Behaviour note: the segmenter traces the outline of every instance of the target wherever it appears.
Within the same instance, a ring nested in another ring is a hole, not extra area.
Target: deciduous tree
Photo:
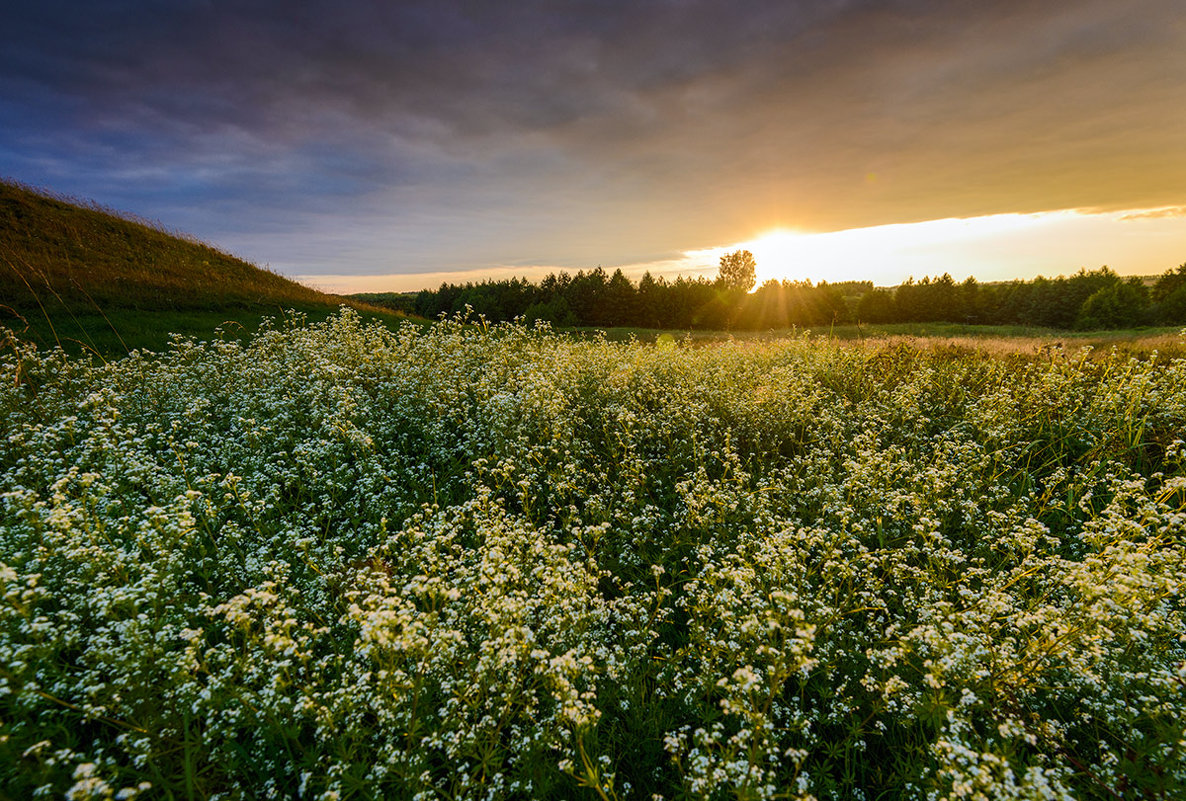
[[[754,286],[756,282],[756,262],[752,253],[747,250],[738,250],[720,257],[719,270],[717,281],[727,288],[749,292]]]

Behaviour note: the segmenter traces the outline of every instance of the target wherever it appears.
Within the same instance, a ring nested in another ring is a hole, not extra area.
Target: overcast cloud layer
[[[606,1],[588,2],[87,2],[36,0],[0,10],[0,174],[140,213],[291,273],[381,274],[522,265],[588,266],[638,263],[745,239],[773,226],[828,230],[959,216],[1077,208],[1121,211],[1186,204],[1186,15],[1179,0],[1078,0],[1054,3],[970,0],[816,0],[809,2]]]

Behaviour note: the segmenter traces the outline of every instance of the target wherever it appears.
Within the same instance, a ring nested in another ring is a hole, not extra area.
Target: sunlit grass
[[[578,337],[595,339],[604,338],[612,342],[631,342],[653,343],[661,339],[699,345],[729,342],[772,342],[813,336],[834,344],[846,343],[875,348],[905,343],[924,349],[962,349],[1001,355],[1005,354],[1045,356],[1053,352],[1071,356],[1085,349],[1108,353],[1115,350],[1123,354],[1146,355],[1157,352],[1164,356],[1186,356],[1186,343],[1180,326],[1128,330],[1082,331],[1066,331],[1019,325],[975,325],[944,323],[896,323],[892,324],[852,324],[813,328],[797,328],[762,331],[668,330],[625,327],[563,329]]]

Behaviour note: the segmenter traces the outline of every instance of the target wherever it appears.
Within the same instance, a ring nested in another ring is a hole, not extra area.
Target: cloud
[[[7,13],[0,39],[0,171],[139,212],[300,273],[437,271],[522,263],[582,266],[641,263],[671,252],[742,240],[777,225],[827,230],[956,216],[1069,208],[1120,210],[1179,205],[1186,182],[1186,105],[1179,101],[1186,79],[1186,25],[1175,0],[1081,1],[1053,4],[924,0],[720,3],[703,0],[568,2],[438,2],[364,3],[74,2],[46,0]]]
[[[1122,214],[1117,218],[1121,221],[1130,221],[1154,219],[1161,219],[1186,217],[1186,206],[1178,206],[1163,208],[1129,212]]]

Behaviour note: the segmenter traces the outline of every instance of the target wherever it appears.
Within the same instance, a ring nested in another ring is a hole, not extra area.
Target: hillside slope
[[[184,236],[172,234],[155,225],[89,205],[60,198],[10,182],[0,181],[0,322],[43,344],[59,344],[100,351],[118,351],[133,347],[161,347],[172,333],[205,334],[224,321],[254,328],[263,314],[275,315],[290,308],[317,318],[345,304],[385,316],[391,315],[345,298],[322,293]]]

